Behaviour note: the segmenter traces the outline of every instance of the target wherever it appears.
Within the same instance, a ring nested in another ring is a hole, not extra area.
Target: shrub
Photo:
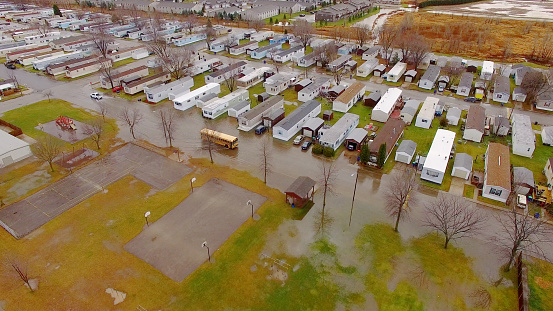
[[[440,126],[445,127],[449,126],[448,125],[448,119],[444,116],[443,115],[440,119]]]
[[[323,153],[323,149],[324,149],[322,145],[316,144],[314,145],[313,145],[312,149],[312,153],[315,154],[321,154]]]
[[[323,155],[327,157],[333,157],[335,154],[335,150],[333,148],[329,147],[324,147],[323,151]]]

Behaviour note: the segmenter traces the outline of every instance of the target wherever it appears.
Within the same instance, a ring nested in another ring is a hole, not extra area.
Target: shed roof
[[[312,179],[308,177],[304,176],[300,176],[286,189],[285,193],[292,193],[300,197],[304,198],[315,185],[317,183]]]
[[[420,101],[418,100],[412,99],[407,101],[401,111],[403,113],[407,113],[411,115],[412,116],[414,116],[418,110],[418,109],[420,105]]]
[[[356,141],[354,142],[361,143],[367,137],[368,133],[367,131],[362,128],[354,128],[348,135],[346,139],[349,140]]]
[[[364,98],[366,99],[370,99],[374,101],[376,101],[380,100],[381,96],[381,93],[379,91],[376,91],[372,92]]]
[[[466,169],[468,171],[472,171],[473,163],[473,157],[466,153],[457,153],[454,162],[453,167],[462,168]]]
[[[460,118],[462,110],[456,107],[451,107],[453,108],[449,108],[447,112],[447,118],[453,118],[458,120]]]
[[[515,183],[524,184],[528,185],[532,187],[535,187],[535,183],[533,173],[532,171],[525,167],[513,167],[513,171],[514,181]]]
[[[403,140],[396,151],[396,153],[405,153],[411,156],[413,156],[415,153],[417,147],[417,143],[411,140]]]
[[[510,160],[509,147],[498,143],[490,143],[488,147],[486,159],[486,178],[485,178],[487,185],[499,186],[507,190],[511,191],[511,183]]]
[[[4,131],[0,130],[0,156],[10,152],[14,150],[19,149],[26,146],[29,146],[29,144],[23,140],[19,139]]]
[[[483,133],[484,133],[485,127],[485,110],[483,107],[474,105],[469,108],[469,110],[467,116],[466,125],[466,129],[475,129]]]
[[[304,124],[302,128],[306,128],[312,130],[318,129],[319,128],[324,124],[324,120],[318,117],[314,117],[316,118],[311,118],[307,120]]]

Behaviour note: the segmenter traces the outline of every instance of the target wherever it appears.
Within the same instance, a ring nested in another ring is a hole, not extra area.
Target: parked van
[[[267,129],[267,127],[263,125],[259,125],[255,130],[255,134],[260,135],[264,133]]]

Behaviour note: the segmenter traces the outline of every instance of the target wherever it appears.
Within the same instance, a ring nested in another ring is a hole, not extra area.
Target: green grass
[[[205,75],[207,75],[211,73],[209,72],[204,72],[193,77],[194,85],[191,89],[191,91],[201,87],[205,85]]]
[[[507,208],[507,206],[503,203],[499,201],[493,200],[482,196],[478,196],[477,199],[478,201],[493,205],[504,208]]]
[[[468,198],[473,199],[474,195],[475,186],[466,184],[464,185],[463,196]]]
[[[336,26],[343,26],[347,27],[352,25],[366,18],[379,13],[380,11],[380,7],[376,7],[370,10],[370,12],[366,13],[365,13],[359,17],[354,18],[350,20],[349,18],[340,20],[335,22],[332,22],[324,23],[323,26],[331,26],[329,27]],[[315,23],[316,27],[321,27],[321,23]]]
[[[527,263],[528,269],[528,283],[530,290],[529,302],[531,310],[540,311],[553,310],[553,300],[550,298],[553,297],[553,268],[551,263],[537,259],[532,259],[532,263]]]
[[[247,43],[251,40],[249,39],[242,39],[240,40],[239,41],[239,45],[242,45]]]
[[[259,47],[261,47],[266,46],[270,44],[270,41],[269,40],[265,40],[263,41],[262,41],[258,43]]]
[[[113,63],[113,68],[117,68],[134,62],[137,61],[131,57],[130,58],[124,59]]]
[[[282,13],[278,15],[272,17],[273,24],[275,24],[277,20],[280,22],[290,20],[288,19],[293,18],[298,16],[301,14],[310,14],[304,11],[300,11],[302,12],[292,13],[293,14],[286,13]],[[268,18],[264,20],[267,25],[272,25],[270,21],[271,21],[271,18]],[[286,15],[286,18],[284,18],[284,15]]]
[[[259,82],[258,84],[254,85],[248,89],[252,109],[258,103],[257,98],[255,95],[258,95],[264,92],[265,92],[265,90],[263,86],[263,82]]]

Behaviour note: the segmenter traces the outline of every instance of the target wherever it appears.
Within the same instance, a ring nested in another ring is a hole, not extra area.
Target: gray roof
[[[552,143],[553,145],[553,126],[542,127],[542,133],[541,137],[544,144],[546,143],[551,145]],[[544,134],[546,135],[543,135]]]
[[[304,87],[305,87],[313,82],[312,81],[311,79],[303,79],[296,83],[296,85],[300,85]]]
[[[397,153],[401,152],[413,156],[415,153],[417,147],[417,143],[411,140],[403,140],[400,144],[396,152]]]
[[[374,70],[379,71],[385,71],[386,67],[384,64],[381,64],[377,65],[374,69]]]
[[[276,119],[280,116],[284,114],[285,114],[285,110],[283,108],[279,108],[275,110],[265,117],[271,120],[275,120]],[[280,122],[279,123],[280,125]]]
[[[517,87],[513,90],[513,94],[520,94],[527,95],[527,93],[525,89],[521,87]]]
[[[403,113],[407,113],[413,116],[415,115],[418,110],[420,105],[420,102],[421,101],[412,99],[407,101],[401,111]]]
[[[410,70],[408,70],[404,75],[404,76],[408,76],[415,77],[417,75],[417,71],[416,71],[412,69]]]
[[[283,50],[281,52],[274,54],[282,57],[292,53],[294,53],[300,50],[304,49],[304,47],[302,46],[297,46],[292,48]]]
[[[230,108],[231,109],[238,111],[248,106],[249,104],[250,106],[250,102],[246,100],[242,101]]]
[[[248,111],[241,115],[241,117],[246,119],[249,120],[254,118],[265,113],[268,109],[278,104],[283,102],[284,98],[282,96],[278,95],[269,98],[262,102],[257,105]]]
[[[473,157],[468,154],[464,153],[457,153],[455,157],[454,163],[453,166],[454,168],[457,167],[463,168],[469,171],[472,171],[473,163]]]
[[[501,116],[496,116],[494,122],[494,127],[502,127],[502,126],[510,128],[510,123],[509,119]]]
[[[310,84],[305,87],[301,90],[298,92],[302,92],[309,93],[317,89],[330,80],[327,78],[320,78],[318,79],[317,79]]]
[[[515,113],[517,114],[513,114],[512,119],[513,128],[512,129],[512,136],[513,144],[520,143],[525,144],[529,142],[534,144],[535,140],[535,134],[532,128],[531,124],[531,120],[529,116],[521,114]]]
[[[286,130],[288,130],[294,127],[301,120],[318,107],[320,107],[321,103],[315,100],[311,100],[301,105],[293,111],[280,122],[278,126]]]
[[[365,99],[370,99],[376,101],[380,100],[381,96],[381,93],[378,91],[374,91],[376,92],[371,92],[370,94],[365,97]]]
[[[329,142],[334,142],[338,140],[340,136],[346,132],[351,125],[353,123],[359,120],[359,115],[350,113],[346,113],[329,129],[327,130],[321,138],[322,141]]]
[[[304,176],[300,176],[286,189],[285,193],[293,193],[301,197],[305,197],[314,186],[315,186],[316,182],[312,179],[308,177]]]
[[[433,82],[435,82],[438,78],[441,69],[439,66],[435,65],[429,65],[428,69],[425,72],[421,78],[421,80],[429,80]]]
[[[458,87],[465,87],[472,88],[472,83],[474,79],[474,77],[473,73],[467,72],[466,72],[462,74]]]
[[[205,103],[215,98],[218,98],[219,96],[218,94],[214,93],[209,93],[204,96],[199,98],[198,100],[204,103]]]
[[[338,94],[342,92],[346,89],[346,86],[342,84],[343,85],[337,85],[333,87],[330,90],[329,88],[329,92],[336,92],[334,93]]]
[[[356,141],[354,142],[361,143],[365,139],[368,134],[368,132],[362,128],[354,128],[348,135],[346,139],[349,140]]]
[[[528,185],[532,187],[535,187],[535,183],[534,179],[533,172],[528,169],[525,167],[513,167],[513,174],[515,182],[515,183],[519,183]]]
[[[494,93],[501,93],[510,94],[510,84],[509,79],[508,77],[498,76],[497,76],[495,81],[494,88]]]
[[[235,63],[234,63],[227,66],[218,70],[210,75],[210,76],[214,78],[222,75],[226,73],[241,67],[246,65],[248,64],[244,61],[240,61]]]
[[[328,66],[337,66],[345,63],[351,59],[352,58],[351,55],[347,54],[349,55],[343,55],[337,59],[331,62]]]
[[[273,49],[278,48],[282,46],[282,43],[273,43],[259,48],[255,50],[253,50],[257,53],[263,52],[265,51],[269,51]]]
[[[454,118],[459,119],[461,115],[461,109],[460,109],[456,107],[451,107],[453,108],[449,108],[447,112],[447,118]]]
[[[314,117],[316,118],[311,118],[307,120],[303,126],[303,128],[307,128],[312,130],[320,128],[324,123],[324,120],[318,117]]]

